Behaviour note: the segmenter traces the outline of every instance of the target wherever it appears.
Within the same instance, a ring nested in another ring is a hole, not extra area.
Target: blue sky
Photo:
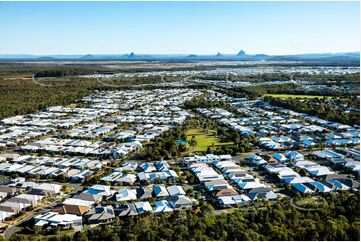
[[[243,48],[248,53],[283,54],[360,51],[360,9],[359,2],[0,2],[0,54],[115,54],[134,52],[141,54],[197,54],[236,53]]]

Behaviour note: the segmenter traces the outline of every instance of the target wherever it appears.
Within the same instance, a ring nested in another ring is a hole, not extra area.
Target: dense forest
[[[317,99],[307,99],[285,98],[277,98],[265,96],[264,100],[271,103],[271,104],[296,111],[318,116],[324,119],[350,125],[360,124],[360,106],[358,97],[341,98],[325,99],[327,98]],[[346,111],[345,108],[349,109],[351,110]]]
[[[98,85],[95,80],[89,80],[69,79],[63,78],[61,79],[56,79],[43,81],[41,80],[33,81],[32,79],[14,80],[10,80],[0,79],[0,119],[11,116],[31,113],[45,108],[52,105],[66,105],[74,102],[84,96],[90,93],[91,90]]]
[[[324,206],[318,210],[313,211],[297,210],[287,197],[275,203],[262,202],[252,207],[238,209],[230,213],[222,213],[218,216],[210,205],[203,204],[193,210],[169,213],[158,216],[152,214],[121,218],[116,218],[110,225],[102,225],[71,234],[62,234],[48,235],[52,233],[25,227],[25,232],[14,234],[12,240],[83,240],[148,240],[223,240],[227,241],[238,240],[265,240],[269,241],[276,240],[346,240],[359,241],[360,213],[359,207],[360,203],[359,193],[353,194],[346,191],[339,194],[324,194],[321,199],[326,201]]]

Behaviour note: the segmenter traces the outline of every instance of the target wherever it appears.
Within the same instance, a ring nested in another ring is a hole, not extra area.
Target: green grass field
[[[285,94],[266,94],[262,96],[271,96],[277,98],[322,98],[326,97],[327,98],[332,98],[329,96],[313,95],[301,95]]]
[[[208,147],[211,147],[213,143],[215,146],[224,145],[229,145],[234,143],[232,142],[224,142],[222,143],[217,136],[215,130],[212,130],[204,131],[200,128],[196,128],[194,129],[190,129],[187,133],[187,141],[191,140],[193,135],[195,136],[195,139],[197,143],[193,151],[193,147],[190,147],[190,151],[193,152],[199,152],[206,151]]]

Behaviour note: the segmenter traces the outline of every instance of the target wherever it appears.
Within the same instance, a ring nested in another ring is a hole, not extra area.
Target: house
[[[291,186],[297,190],[299,192],[303,194],[311,193],[315,193],[317,191],[317,187],[313,185],[311,184],[313,183],[292,183]]]
[[[114,210],[112,206],[109,205],[104,207],[100,206],[96,207],[84,214],[84,221],[89,224],[107,223],[108,222],[112,221],[115,217]]]
[[[267,164],[268,162],[259,156],[255,154],[252,154],[248,156],[248,158],[251,162],[251,163],[255,165],[260,166]]]
[[[160,214],[166,212],[172,212],[173,210],[173,209],[166,200],[162,200],[160,201],[155,201],[154,205],[153,210],[155,214]]]
[[[116,194],[116,201],[118,202],[123,201],[136,200],[137,198],[137,193],[136,189],[131,189],[123,188],[118,191],[118,194]]]
[[[82,217],[80,216],[75,215],[71,214],[59,214],[55,212],[47,212],[47,213],[35,216],[34,218],[35,224],[35,226],[39,226],[41,227],[45,226],[49,226],[65,228],[75,227],[82,226]]]
[[[265,160],[267,164],[268,163],[272,164],[274,163],[278,163],[278,161],[274,156],[266,154],[262,155],[261,154],[261,159]]]
[[[304,160],[304,156],[298,152],[296,151],[286,151],[285,154],[287,158],[291,161]]]
[[[278,153],[274,153],[273,155],[272,153],[272,157],[276,159],[278,162],[283,163],[287,161],[288,161],[287,157],[282,154]]]
[[[216,192],[215,196],[217,197],[230,196],[234,196],[240,194],[237,191],[232,188],[228,188],[226,189],[222,189]]]
[[[42,200],[45,197],[43,196],[31,194],[21,194],[6,200],[9,201],[18,202],[29,203],[33,206],[37,205],[38,201]]]
[[[330,171],[328,167],[322,166],[316,166],[312,167],[307,167],[306,170],[311,174],[314,176],[318,177],[320,176],[324,176],[329,174],[333,174],[335,172]]]
[[[317,190],[315,191],[320,192],[329,192],[333,191],[333,186],[324,182],[320,182],[316,181],[311,184],[317,188]]]
[[[153,212],[153,210],[149,202],[138,202],[134,203],[134,204],[137,210],[138,214],[146,213],[151,212]]]
[[[49,183],[41,183],[33,188],[30,192],[32,194],[37,194],[47,196],[53,196],[61,193],[62,185],[55,184]]]
[[[55,210],[55,212],[61,214],[72,214],[76,215],[81,216],[90,210],[90,207],[86,206],[82,206],[69,204],[65,204]]]
[[[186,194],[182,187],[177,185],[172,185],[174,186],[168,186],[167,189],[169,193],[170,196],[183,195],[185,195]]]
[[[115,209],[115,215],[120,217],[127,216],[133,216],[138,215],[137,209],[136,208],[134,204],[122,204],[124,205],[120,205],[119,208]]]
[[[107,197],[111,196],[116,192],[110,189],[112,188],[109,186],[101,185],[97,184],[90,187],[85,191],[83,192],[89,194],[101,196]]]
[[[175,210],[191,209],[193,205],[193,201],[184,195],[180,195],[178,196],[173,196],[167,197],[167,200],[170,206]]]
[[[147,162],[145,163],[144,163],[140,165],[141,169],[145,172],[153,172],[157,171],[157,170],[153,163]]]
[[[144,187],[140,187],[142,188],[136,188],[136,193],[138,201],[139,200],[144,200],[148,199],[152,197],[152,189],[150,188]]]
[[[258,179],[251,178],[247,178],[245,179],[241,179],[237,181],[238,186],[243,190],[250,190],[254,188],[263,187],[265,187],[265,185],[260,183]]]
[[[90,193],[83,193],[82,191],[82,193],[74,195],[73,198],[73,199],[77,199],[90,202],[95,203],[100,202],[102,200],[102,196],[98,195],[88,194]]]
[[[215,191],[223,189],[232,188],[227,181],[223,180],[212,180],[214,181],[209,181],[204,183],[204,185],[208,191]]]
[[[73,198],[68,198],[63,201],[62,204],[65,205],[72,205],[88,207],[91,207],[97,202],[93,201],[84,200],[72,197]]]
[[[260,188],[255,188],[250,190],[248,194],[247,194],[250,199],[255,200],[259,199],[263,199],[271,201],[273,200],[277,200],[277,194],[273,192],[270,188],[264,187],[258,187]]]
[[[0,192],[5,193],[10,195],[14,195],[16,193],[21,191],[21,189],[15,187],[11,187],[4,185],[0,185]]]
[[[156,197],[162,197],[169,196],[169,194],[167,190],[164,186],[154,186],[153,188],[153,192]]]
[[[31,203],[27,202],[28,201],[23,202],[17,201],[10,201],[10,199],[2,203],[0,203],[0,211],[3,211],[17,213],[26,208],[32,206]]]
[[[244,195],[235,195],[233,196],[222,196],[217,198],[216,202],[220,207],[227,208],[234,207],[238,207],[249,204],[249,203],[251,200],[248,196]]]
[[[12,212],[0,211],[0,222],[3,222],[8,218],[16,214]]]

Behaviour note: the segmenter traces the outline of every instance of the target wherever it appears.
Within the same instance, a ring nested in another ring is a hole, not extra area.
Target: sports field
[[[285,94],[266,94],[262,96],[271,96],[277,98],[305,98],[303,99],[308,98],[322,98],[326,97],[327,98],[332,98],[329,96],[313,95],[301,95]]]
[[[211,147],[213,143],[215,145],[213,146],[225,145],[229,145],[234,143],[232,142],[224,142],[222,143],[217,136],[215,130],[212,130],[204,131],[200,128],[196,128],[194,129],[190,129],[187,133],[187,141],[191,140],[193,135],[194,136],[197,143],[193,150],[193,147],[190,148],[190,150],[195,152],[197,151],[202,152],[202,151],[206,151],[208,147]]]

